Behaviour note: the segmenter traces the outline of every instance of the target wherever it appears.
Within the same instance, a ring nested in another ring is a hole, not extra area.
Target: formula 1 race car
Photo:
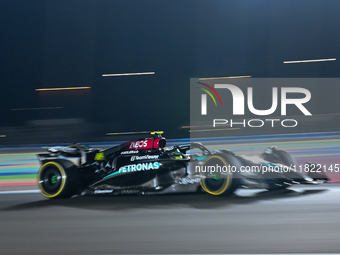
[[[329,180],[325,175],[316,171],[310,171],[306,174],[297,170],[295,159],[286,152],[272,147],[267,149],[258,157],[236,156],[232,151],[224,150],[210,151],[200,143],[191,143],[174,146],[166,147],[166,139],[162,136],[162,132],[152,132],[153,138],[148,138],[130,141],[105,150],[101,150],[78,144],[72,144],[68,146],[47,147],[48,153],[37,155],[41,165],[37,176],[38,186],[42,195],[48,198],[65,198],[80,194],[84,195],[105,194],[119,195],[124,194],[154,194],[196,192],[206,192],[213,195],[232,194],[238,187],[255,188],[264,188],[270,190],[286,188],[294,184],[314,184]],[[316,164],[306,163],[310,169],[314,169]]]

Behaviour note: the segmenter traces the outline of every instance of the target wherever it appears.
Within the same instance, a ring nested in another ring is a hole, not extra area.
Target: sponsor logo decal
[[[183,185],[198,183],[200,182],[200,178],[192,178],[187,177],[179,179],[179,184],[185,184]]]
[[[131,149],[146,148],[148,145],[148,140],[140,140],[142,141],[131,142],[130,146],[128,147]]]
[[[148,162],[150,163],[145,163],[133,164],[120,167],[119,170],[103,178],[104,179],[114,176],[121,173],[132,172],[139,171],[152,170],[159,169],[162,164],[159,162]]]
[[[160,169],[158,168],[162,165],[161,164],[160,162],[151,162],[149,163],[145,163],[133,164],[120,167],[118,173],[128,172],[141,171],[149,170]]]
[[[142,156],[132,156],[130,160],[132,161],[139,160],[147,160],[151,159],[150,160],[154,159],[158,159],[159,157],[159,155],[146,155]]]
[[[125,151],[121,152],[121,155],[128,154],[136,154],[140,152],[137,150],[132,150],[130,151]]]
[[[104,194],[111,193],[114,191],[112,190],[96,190],[95,189],[94,194]]]

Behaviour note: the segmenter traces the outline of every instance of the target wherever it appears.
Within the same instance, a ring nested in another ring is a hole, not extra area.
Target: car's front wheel
[[[241,163],[234,155],[221,153],[210,156],[204,163],[201,167],[200,179],[200,183],[203,190],[210,194],[215,195],[227,195],[231,194],[238,188],[240,181],[238,177],[238,173],[241,166]]]

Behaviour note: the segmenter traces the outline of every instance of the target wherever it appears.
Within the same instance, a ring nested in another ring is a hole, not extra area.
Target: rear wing
[[[49,152],[47,153],[37,154],[37,157],[39,161],[43,164],[47,162],[48,161],[59,159],[66,159],[71,161],[76,165],[81,165],[94,160],[95,155],[99,152],[99,149],[92,148],[88,146],[79,144],[70,144],[72,145],[65,146],[43,147],[45,149]]]

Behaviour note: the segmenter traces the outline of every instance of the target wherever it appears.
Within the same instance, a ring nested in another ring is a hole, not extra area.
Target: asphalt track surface
[[[322,186],[304,186],[281,192],[268,192],[261,190],[240,190],[232,197],[216,197],[205,194],[193,194],[150,196],[90,197],[75,197],[71,199],[54,201],[45,199],[39,194],[13,194],[1,195],[0,212],[1,226],[0,254],[140,254],[217,253],[264,253],[268,254],[281,253],[329,253],[340,252],[340,185],[326,185]]]
[[[314,186],[300,185],[284,191],[270,192],[263,190],[238,190],[235,195],[228,197],[217,197],[206,194],[185,194],[154,196],[118,196],[76,197],[64,200],[47,200],[39,194],[0,194],[0,254],[165,254],[193,253],[216,254],[242,254],[323,253],[340,253],[340,184],[334,183]],[[316,142],[301,145],[281,144],[281,148],[290,150],[302,162],[310,158],[330,164],[339,163],[339,141],[334,143]],[[247,152],[256,154],[263,146],[253,145]],[[246,151],[242,146],[234,145],[233,150]],[[333,174],[333,180],[337,180],[340,174]]]
[[[320,164],[330,178],[332,182],[340,182],[340,172],[328,171],[329,168],[335,168],[340,162],[340,140],[339,135],[335,138],[329,139],[299,140],[291,139],[266,139],[257,139],[258,142],[250,141],[239,143],[232,141],[222,141],[218,139],[212,139],[201,141],[210,149],[228,149],[238,154],[255,155],[261,154],[265,148],[274,145],[290,153],[296,158],[299,165],[303,169],[305,162],[314,162]],[[35,154],[46,152],[40,147],[26,147],[0,148],[0,191],[31,189],[35,189],[37,185],[36,180],[36,176],[40,165]],[[168,146],[189,142],[187,141],[169,141]],[[102,148],[103,144],[92,146]],[[111,144],[106,146],[112,146],[117,144]]]

